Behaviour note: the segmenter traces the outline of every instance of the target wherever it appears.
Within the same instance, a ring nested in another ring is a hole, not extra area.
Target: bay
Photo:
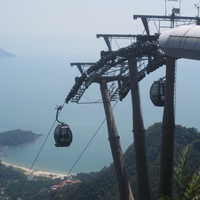
[[[80,74],[76,68],[70,68],[70,63],[66,58],[60,57],[30,57],[18,56],[13,58],[5,59],[0,59],[0,81],[1,101],[0,108],[1,112],[0,117],[0,132],[17,129],[26,130],[30,130],[35,133],[44,135],[38,141],[24,146],[10,147],[4,150],[0,153],[8,157],[1,157],[1,160],[10,164],[16,165],[28,168],[32,166],[35,159],[33,170],[38,170],[67,174],[71,169],[104,119],[104,114],[102,105],[90,106],[82,106],[70,103],[64,107],[60,116],[60,120],[68,123],[73,133],[73,142],[69,148],[56,148],[54,145],[53,133],[56,123],[51,131],[50,130],[55,120],[55,116],[56,112],[55,107],[62,104],[74,83],[74,77]],[[110,164],[112,161],[109,144],[107,137],[106,125],[89,146],[71,172],[73,173],[97,171]],[[41,149],[37,159],[35,158]],[[47,138],[45,145],[44,141]],[[43,148],[40,148],[44,143]],[[50,132],[49,138],[47,137]]]
[[[25,146],[11,147],[2,153],[6,153],[7,157],[1,157],[2,161],[15,165],[29,168],[34,164],[33,169],[57,173],[68,174],[69,172],[74,173],[97,171],[101,170],[105,166],[109,166],[112,161],[112,157],[109,143],[106,122],[100,127],[105,118],[105,112],[102,104],[81,104],[71,103],[65,104],[59,117],[59,121],[63,121],[69,125],[73,133],[73,141],[69,148],[56,148],[54,145],[53,132],[56,124],[51,128],[55,120],[56,109],[56,105],[62,105],[75,82],[74,78],[81,75],[76,67],[70,67],[70,62],[77,61],[72,58],[51,56],[44,57],[38,56],[24,56],[20,55],[10,59],[0,59],[0,89],[1,93],[0,116],[0,132],[16,129],[26,130],[30,130],[37,134],[41,134],[44,136],[34,143],[29,144]],[[113,110],[120,139],[123,152],[133,143],[131,97],[129,93],[123,101],[118,103]],[[155,109],[151,103],[148,96],[150,86],[155,77],[148,76],[141,84],[141,92],[142,100],[144,108],[144,116],[148,119],[144,121],[147,127],[155,122],[161,121],[162,113],[162,109]],[[95,102],[101,99],[99,85],[94,83],[89,88],[84,94],[83,100]],[[84,150],[98,129],[99,131],[85,151]],[[160,77],[160,70],[155,76]],[[42,149],[37,159],[36,158],[40,149]],[[45,138],[47,139],[44,145]],[[72,168],[77,161],[77,164]],[[43,148],[40,148],[44,144]]]
[[[44,145],[44,137],[42,137],[36,141],[36,142],[21,146],[16,146],[10,147],[6,149],[1,149],[0,156],[2,161],[10,164],[28,168],[28,169],[32,168],[35,171],[44,171],[48,172],[64,174],[68,175],[82,172],[87,173],[93,171],[98,171],[106,165],[108,166],[111,161],[111,156],[100,156],[99,154],[100,152],[95,155],[89,155],[92,153],[86,151],[79,159],[79,157],[82,153],[81,149],[75,150],[74,151],[74,147],[70,148],[71,147],[58,148],[54,146],[54,142],[50,137]]]

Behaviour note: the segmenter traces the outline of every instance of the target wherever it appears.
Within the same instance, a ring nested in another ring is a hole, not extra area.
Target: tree
[[[200,171],[199,166],[200,168],[200,163],[199,161],[193,169],[189,169],[187,168],[189,160],[191,153],[192,147],[195,141],[196,142],[200,140],[196,140],[188,145],[184,148],[182,153],[177,163],[177,165],[175,168],[175,172],[174,176],[176,184],[177,190],[177,197],[174,198],[177,200],[200,200]],[[173,198],[167,197],[162,197],[158,200],[170,200]]]
[[[178,197],[175,199],[182,200],[196,200],[200,199],[200,172],[199,168],[200,166],[200,162],[198,162],[194,168],[194,169],[191,170],[187,169],[187,163],[188,163],[192,147],[195,141],[186,146],[186,147],[183,151],[183,152],[176,167],[175,168],[175,176],[176,184],[178,192]],[[188,172],[189,170],[189,174]]]

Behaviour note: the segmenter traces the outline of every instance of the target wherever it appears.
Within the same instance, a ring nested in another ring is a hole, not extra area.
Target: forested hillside
[[[56,185],[60,180],[55,180],[52,182],[49,180],[36,181],[26,181],[19,196],[23,199],[30,200],[50,200],[48,199],[57,200],[119,200],[118,195],[118,188],[113,163],[108,167],[104,167],[101,171],[97,172],[92,172],[88,174],[80,173],[75,177],[83,182],[73,185],[66,186],[59,190],[51,190],[51,185],[57,181]],[[146,131],[147,149],[149,168],[149,170],[153,199],[157,199],[158,181],[159,172],[160,154],[161,123],[157,123],[150,127]],[[177,124],[175,134],[175,162],[181,154],[183,149],[187,145],[195,140],[200,139],[200,135],[196,129],[192,128],[186,128]],[[129,146],[127,150],[124,155],[127,172],[128,176],[133,192],[135,199],[137,199],[137,182],[135,166],[134,148],[134,144]],[[200,160],[200,147],[199,142],[195,142],[193,147],[188,168],[189,170],[195,166],[196,162]],[[14,183],[13,181],[11,185],[10,183],[5,190],[5,195],[10,196],[18,192],[17,188],[22,184],[20,182]]]
[[[15,170],[11,167],[7,167],[1,163],[1,160],[0,163],[0,188],[5,187],[9,181],[23,180],[25,178],[25,174],[16,170]]]
[[[110,167],[102,169],[96,176],[79,184],[59,190],[55,195],[53,199],[60,200],[64,200],[68,199],[73,200],[94,200],[98,199],[113,200],[118,200],[118,193],[117,182],[115,176],[114,167],[111,163]],[[146,130],[147,152],[148,161],[149,165],[149,170],[153,199],[156,199],[158,187],[159,166],[160,160],[160,151],[161,127],[161,123],[157,123],[150,127]],[[175,162],[181,154],[182,151],[185,146],[195,140],[200,139],[200,135],[196,129],[192,128],[186,128],[177,124],[175,134]],[[130,181],[134,196],[137,200],[137,182],[135,166],[134,148],[134,144],[127,149],[124,155],[128,176]],[[194,143],[191,159],[190,157],[190,164],[189,168],[194,167],[195,163],[200,160],[200,147],[199,143]]]
[[[15,146],[24,144],[29,143],[35,141],[38,137],[42,136],[40,134],[36,134],[31,131],[23,131],[18,129],[16,130],[8,131],[0,133],[0,147],[3,146]]]

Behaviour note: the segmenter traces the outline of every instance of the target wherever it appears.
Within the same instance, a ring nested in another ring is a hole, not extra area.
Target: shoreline
[[[37,171],[31,170],[27,168],[11,164],[7,163],[2,161],[1,163],[6,166],[9,167],[17,168],[22,169],[27,176],[27,179],[30,175],[31,177],[36,176],[41,176],[51,178],[53,179],[58,178],[64,179],[66,177],[70,177],[70,175],[66,176],[68,175],[62,174],[49,172],[43,171]]]

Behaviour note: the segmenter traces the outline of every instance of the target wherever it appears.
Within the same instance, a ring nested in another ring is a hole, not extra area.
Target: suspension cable
[[[71,168],[67,174],[67,177],[69,175],[78,162],[88,147],[94,138],[97,134],[100,129],[104,123],[106,119],[106,117],[102,122],[97,130],[88,143],[79,156]]]
[[[99,131],[100,129],[103,125],[106,120],[106,118],[105,118],[100,125],[92,137],[88,143],[79,156],[76,160],[67,174],[68,177],[69,175],[76,165],[86,150],[95,137]],[[112,109],[114,109],[114,108],[117,104],[119,100],[120,99],[118,99],[113,106]],[[56,194],[58,190],[56,190],[52,196],[51,198],[53,198]]]
[[[75,162],[69,171],[67,175],[68,176],[76,165],[86,150],[90,144],[93,140],[95,136],[96,136],[100,129],[103,125],[106,120],[106,118],[105,118],[100,125],[90,140],[86,146],[83,150],[80,155]],[[113,106],[112,109],[115,107],[119,100],[120,99],[118,99]]]
[[[24,179],[20,188],[15,198],[17,200],[20,193],[26,181],[28,176],[30,175],[33,168],[46,142],[55,124],[57,120],[54,120],[54,121],[44,141],[40,149],[39,150],[39,151],[34,160],[32,166],[31,164],[31,169],[30,167],[29,171]],[[86,146],[81,153],[71,168],[67,174],[67,176],[69,175],[76,165],[84,153],[95,137],[106,120],[106,118],[105,118],[100,125],[97,130],[89,141]],[[61,111],[65,104],[65,101],[62,106],[59,110],[60,112],[57,113],[57,118],[61,112]],[[119,100],[120,99],[118,99],[113,106],[112,109],[116,106]],[[53,196],[58,192],[56,191]]]
[[[54,120],[54,121],[51,127],[50,128],[50,129],[43,143],[36,156],[27,174],[24,179],[20,188],[15,198],[17,200],[20,193],[28,177],[31,173],[34,166],[43,148],[52,130],[57,120]],[[62,106],[59,110],[58,112],[57,110],[57,118],[61,112],[61,111],[65,104],[65,101]]]

